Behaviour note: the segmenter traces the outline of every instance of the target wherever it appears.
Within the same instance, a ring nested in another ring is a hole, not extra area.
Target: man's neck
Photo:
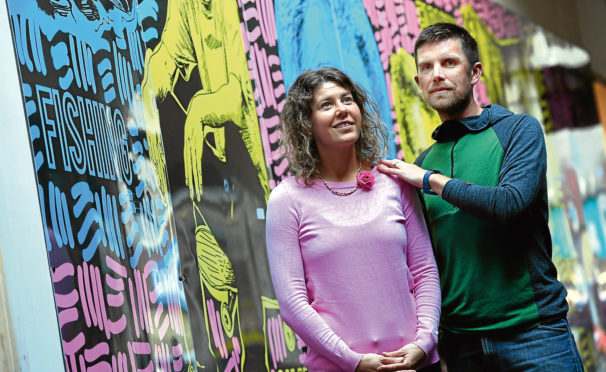
[[[479,116],[483,110],[475,101],[476,100],[472,99],[469,105],[466,106],[463,110],[456,112],[438,112],[440,118],[442,122],[449,120],[458,120],[473,116]]]

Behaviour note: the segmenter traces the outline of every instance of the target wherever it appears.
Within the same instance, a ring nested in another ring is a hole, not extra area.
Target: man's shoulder
[[[414,164],[421,167],[424,160],[427,155],[431,150],[434,146],[434,144],[432,144],[419,155],[417,157],[414,161]]]
[[[520,113],[518,114],[514,114],[495,123],[492,127],[500,141],[505,147],[511,144],[541,141],[544,135],[543,128],[538,119],[531,115],[524,113]]]
[[[541,124],[537,118],[527,113],[514,113],[498,105],[499,109],[493,111],[497,112],[501,115],[491,115],[492,127],[498,126],[501,127],[515,127],[520,125],[527,126],[534,126],[540,128]]]

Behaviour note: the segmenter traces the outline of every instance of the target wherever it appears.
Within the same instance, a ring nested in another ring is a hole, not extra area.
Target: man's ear
[[[419,80],[418,75],[415,75],[414,77],[415,83],[416,81],[417,86],[419,86]]]
[[[471,70],[471,84],[473,85],[477,83],[479,81],[483,71],[483,67],[481,63],[482,62],[476,62],[473,66]]]

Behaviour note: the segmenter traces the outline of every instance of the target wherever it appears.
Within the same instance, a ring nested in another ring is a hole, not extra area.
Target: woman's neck
[[[362,164],[357,157],[354,149],[351,151],[347,151],[332,153],[329,155],[323,153],[320,157],[320,177],[327,181],[340,182],[355,180],[358,172],[362,166]]]

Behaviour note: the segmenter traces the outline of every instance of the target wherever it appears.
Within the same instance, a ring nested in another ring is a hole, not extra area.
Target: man
[[[382,161],[381,170],[399,176],[423,191],[442,287],[442,310],[439,351],[450,372],[463,371],[583,371],[583,367],[566,319],[567,308],[565,287],[556,279],[557,273],[551,259],[552,249],[548,223],[548,209],[546,179],[546,154],[542,129],[537,119],[525,114],[516,115],[502,107],[493,104],[482,108],[475,102],[472,92],[482,73],[476,42],[465,29],[453,24],[439,23],[423,29],[414,45],[417,70],[416,81],[423,97],[438,113],[443,123],[431,135],[437,142],[420,155],[414,165],[397,160]]]

